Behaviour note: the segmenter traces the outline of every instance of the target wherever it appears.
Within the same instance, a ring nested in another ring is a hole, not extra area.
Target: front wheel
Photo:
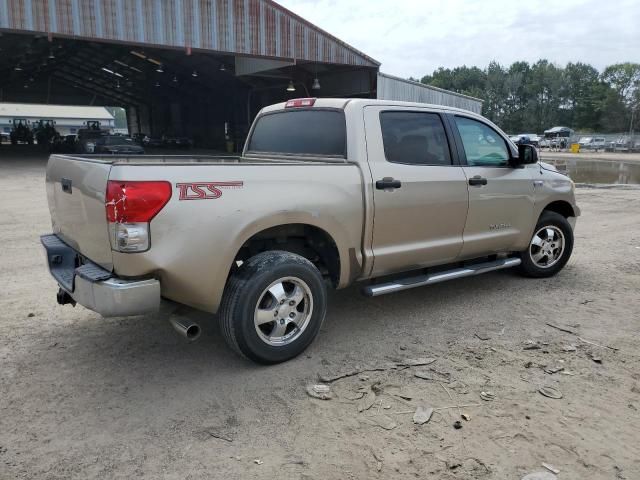
[[[527,276],[540,278],[553,276],[563,268],[571,256],[574,240],[572,228],[566,218],[556,212],[544,211],[538,221],[528,248],[520,253],[521,261],[521,272]]]
[[[305,350],[318,333],[325,316],[327,299],[326,288],[320,271],[309,261],[303,257],[284,251],[271,251],[261,253],[247,260],[230,279],[225,291],[220,311],[220,320],[223,334],[229,346],[237,352],[256,362],[268,364],[280,363],[295,357]]]

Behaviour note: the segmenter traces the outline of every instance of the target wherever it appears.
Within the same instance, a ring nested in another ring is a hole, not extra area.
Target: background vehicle
[[[627,135],[624,135],[619,137],[614,141],[608,143],[606,147],[606,151],[621,152],[634,152],[640,150],[640,141],[636,141],[631,137]]]
[[[144,148],[134,142],[132,138],[124,136],[115,135],[113,136],[103,136],[96,140],[94,150],[95,155],[104,153],[109,154],[144,154]]]
[[[160,148],[164,146],[163,140],[160,138],[154,138],[146,136],[143,140],[143,146],[148,147],[156,148]]]
[[[568,148],[574,139],[574,131],[567,127],[560,127],[554,127],[545,131],[544,134],[544,139],[548,141],[544,145],[550,148]]]
[[[148,137],[147,134],[143,133],[134,133],[131,137],[136,144],[140,145],[144,145],[145,141]]]
[[[97,140],[104,136],[109,135],[109,129],[105,129],[101,127],[101,123],[98,121],[88,121],[85,128],[78,130],[78,140],[76,145],[78,153],[94,153],[94,151]]]
[[[509,138],[516,144],[521,143],[522,139],[525,138],[528,140],[526,143],[533,145],[537,147],[539,146],[539,142],[540,138],[537,134],[528,134],[524,133],[526,134],[520,134],[512,136]]]
[[[60,136],[55,137],[52,143],[50,148],[52,153],[76,153],[78,148],[77,144],[78,140],[78,136],[74,134],[70,134],[72,135]]]
[[[55,121],[50,119],[42,119],[35,123],[33,128],[33,132],[35,136],[38,145],[48,149],[50,145],[54,140],[59,135],[55,128]]]
[[[605,150],[606,144],[606,139],[603,137],[581,137],[578,142],[581,148],[585,150],[592,150],[597,152],[599,150]]]
[[[30,124],[29,120],[15,118],[12,122],[12,128],[10,134],[10,140],[12,145],[16,145],[20,143],[25,143],[31,145],[34,143],[34,137],[32,129],[30,128]]]
[[[162,139],[163,146],[167,148],[183,148],[187,149],[193,147],[193,141],[187,137],[181,136],[163,136]]]
[[[465,110],[373,99],[296,99],[263,109],[253,124],[242,157],[153,156],[95,157],[51,156],[47,168],[47,190],[54,234],[43,237],[51,272],[60,285],[59,303],[77,302],[106,316],[134,315],[159,309],[161,298],[219,314],[223,333],[232,349],[263,364],[284,361],[302,352],[318,333],[326,311],[327,287],[342,288],[360,281],[365,295],[374,296],[515,266],[532,277],[549,277],[563,268],[573,250],[573,225],[578,214],[572,180],[538,161],[533,145],[514,145],[493,123]],[[197,337],[199,326],[184,320],[173,325],[188,338]]]

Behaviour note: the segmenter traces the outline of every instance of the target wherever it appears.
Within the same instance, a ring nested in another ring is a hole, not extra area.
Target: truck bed
[[[238,156],[161,155],[151,156],[51,155],[47,167],[46,186],[54,234],[80,255],[80,262],[89,261],[122,278],[155,278],[161,281],[163,296],[208,311],[217,309],[226,278],[235,256],[246,240],[261,231],[283,224],[300,224],[311,225],[331,234],[338,245],[345,247],[339,252],[343,259],[352,258],[353,274],[345,267],[342,283],[359,274],[359,248],[349,252],[347,246],[359,246],[362,240],[364,216],[363,178],[359,166],[344,159],[323,159],[298,157]],[[164,181],[171,185],[172,197],[150,223],[150,249],[140,253],[119,252],[112,249],[110,228],[105,209],[107,185],[109,181]],[[190,185],[221,185],[217,195],[196,196]]]
[[[196,164],[200,165],[243,164],[251,165],[274,164],[326,163],[330,164],[337,163],[346,163],[345,159],[333,159],[310,157],[306,158],[301,156],[276,156],[258,155],[245,156],[219,155],[93,155],[89,154],[73,155],[63,155],[58,154],[50,156],[50,161],[55,158],[98,163],[109,165],[173,165]]]

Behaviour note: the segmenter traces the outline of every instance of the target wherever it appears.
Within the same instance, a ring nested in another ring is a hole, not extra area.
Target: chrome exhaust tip
[[[180,334],[190,341],[194,341],[198,339],[201,333],[201,329],[198,324],[186,318],[182,317],[171,316],[169,320],[175,330]]]

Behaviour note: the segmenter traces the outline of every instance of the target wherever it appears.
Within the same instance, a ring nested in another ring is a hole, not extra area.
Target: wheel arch
[[[255,221],[245,227],[236,237],[234,248],[227,255],[227,280],[237,267],[237,263],[263,251],[274,250],[283,250],[298,254],[312,261],[330,281],[335,288],[345,287],[359,274],[362,267],[362,258],[356,246],[351,246],[345,229],[326,218],[322,219],[305,214],[292,215],[289,211],[285,218],[274,217]]]
[[[545,212],[545,211],[549,211],[557,213],[568,219],[568,218],[572,217],[576,217],[576,213],[572,205],[568,201],[562,200],[556,200],[546,205],[542,210],[541,214]]]

